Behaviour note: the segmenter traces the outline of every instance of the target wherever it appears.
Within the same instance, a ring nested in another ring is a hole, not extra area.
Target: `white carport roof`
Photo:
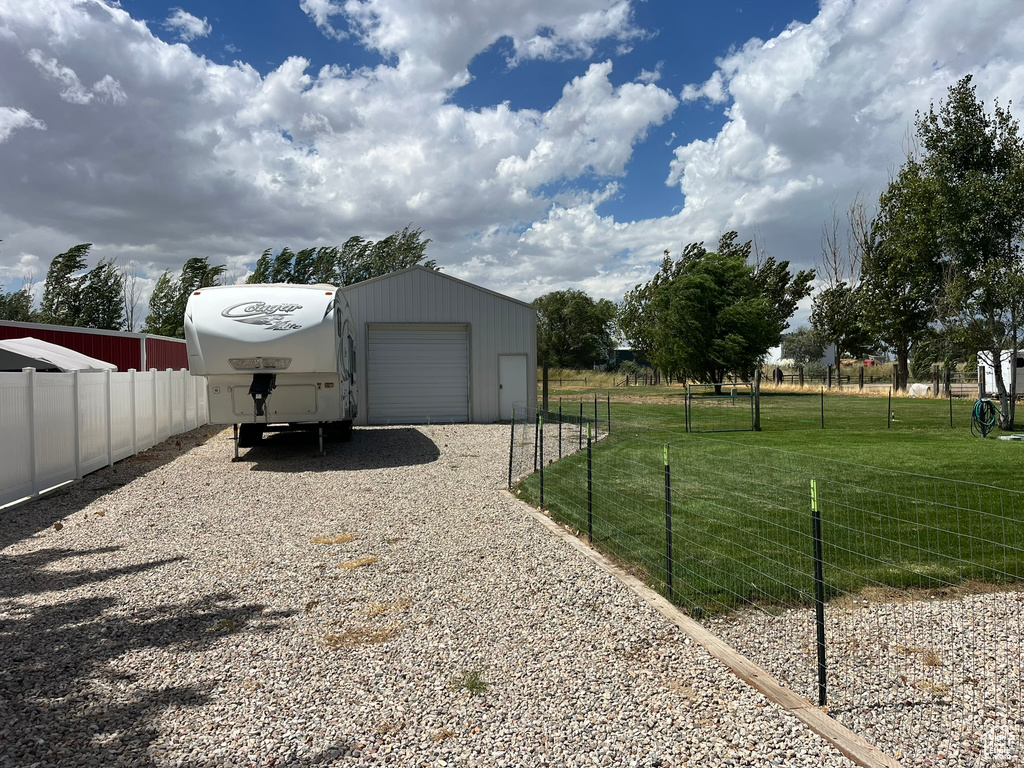
[[[117,365],[84,355],[68,348],[31,337],[0,340],[0,370],[17,371],[29,367],[42,370],[56,368],[62,371],[88,371],[117,370]]]

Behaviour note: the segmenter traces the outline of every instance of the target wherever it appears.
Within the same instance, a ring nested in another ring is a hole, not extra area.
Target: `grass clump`
[[[374,563],[379,559],[375,556],[370,555],[368,556],[364,556],[338,564],[337,568],[344,570],[353,570],[357,568],[364,567]]]
[[[484,679],[484,674],[483,670],[466,670],[452,677],[452,687],[458,690],[460,689],[465,690],[472,696],[481,695],[489,689],[490,683]]]
[[[332,545],[337,545],[350,542],[354,540],[355,536],[351,534],[342,532],[344,533],[316,536],[311,539],[311,543],[315,544]]]
[[[338,650],[356,647],[362,645],[381,643],[386,641],[395,635],[401,627],[400,622],[393,622],[381,627],[374,627],[362,625],[349,628],[341,632],[322,636],[321,641],[329,650]]]
[[[410,605],[410,601],[406,599],[402,599],[388,603],[382,603],[372,602],[367,605],[366,610],[367,615],[372,617],[402,613],[406,611]]]

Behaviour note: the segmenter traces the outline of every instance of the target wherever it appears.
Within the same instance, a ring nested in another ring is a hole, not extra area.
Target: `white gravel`
[[[583,766],[846,766],[852,764],[790,716],[747,687],[611,577],[550,536],[505,492],[508,427],[498,426],[358,429],[352,443],[331,445],[324,459],[307,436],[277,436],[233,463],[230,431],[198,430],[93,475],[71,489],[4,514],[0,546],[0,766],[268,766],[272,765]],[[355,538],[334,544],[312,542],[341,532]]]
[[[953,592],[874,590],[827,603],[826,609],[826,644],[829,715],[908,766],[1024,766],[1024,707],[1022,703],[1022,617],[1024,613],[1024,591],[992,591],[993,586],[974,584]],[[706,622],[707,627],[807,699],[817,702],[815,620],[811,610],[793,610],[774,617],[754,610]]]

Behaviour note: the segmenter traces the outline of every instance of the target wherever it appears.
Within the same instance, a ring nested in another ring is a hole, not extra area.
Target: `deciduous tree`
[[[718,384],[730,373],[750,377],[769,349],[778,344],[797,303],[809,293],[813,271],[790,272],[788,262],[769,259],[750,265],[751,242],[738,243],[736,231],[721,236],[717,252],[708,252],[702,243],[690,243],[674,263],[667,253],[658,274],[647,284],[633,289],[624,299],[624,312],[620,312],[620,327],[630,343],[648,353],[650,360],[664,370],[684,374],[699,381]]]
[[[533,305],[538,309],[537,336],[538,359],[540,363],[558,367],[581,369],[608,362],[614,351],[614,342],[612,334],[616,312],[615,304],[607,299],[594,300],[584,292],[577,290],[563,290],[549,293],[534,300]]]
[[[79,273],[85,268],[91,244],[84,243],[75,246],[54,258],[50,263],[45,281],[39,317],[41,322],[50,324],[76,326],[81,313],[81,284],[84,277]]]
[[[1024,147],[1017,122],[1008,111],[996,103],[991,114],[986,112],[968,75],[949,88],[947,100],[917,118],[917,130],[922,150],[921,164],[923,173],[934,185],[938,233],[948,277],[943,298],[948,318],[963,324],[979,319],[985,325],[992,359],[998,361],[1003,350],[1011,348],[1014,360],[1019,343],[1024,287],[1020,253],[1024,229]],[[1013,428],[1015,381],[1005,382],[998,364],[994,372],[1000,405],[999,428]]]

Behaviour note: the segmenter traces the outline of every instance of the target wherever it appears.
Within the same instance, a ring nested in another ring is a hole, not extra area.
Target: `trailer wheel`
[[[262,441],[263,435],[263,426],[258,424],[247,423],[239,425],[238,442],[238,447],[243,448],[248,448],[256,446]]]
[[[349,442],[352,440],[353,432],[352,420],[346,420],[335,423],[337,437],[342,442]]]

